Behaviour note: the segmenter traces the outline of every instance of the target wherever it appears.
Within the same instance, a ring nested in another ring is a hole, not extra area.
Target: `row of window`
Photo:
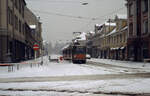
[[[20,14],[24,17],[24,6],[25,6],[22,0],[11,0],[14,4],[16,9],[18,10]]]
[[[140,36],[138,35],[144,35],[148,34],[148,20],[147,19],[145,20],[141,20],[142,25],[141,23],[141,29],[138,29],[139,27],[137,29],[137,30],[141,30],[141,33],[137,32],[136,35]],[[135,5],[141,4],[141,12],[144,16],[145,13],[148,13],[149,8],[148,10],[149,0],[141,0],[140,2],[136,1],[133,2],[138,4]],[[134,13],[137,9],[138,11],[139,6],[136,7],[138,8],[135,7],[133,3],[129,4],[129,16],[138,15]],[[132,23],[130,23],[129,26],[129,36],[133,36],[134,34],[134,26],[133,28],[134,24]],[[145,16],[141,17],[141,18],[145,18],[143,17]]]
[[[141,34],[144,35],[148,34],[148,20],[145,20],[142,25],[142,30],[143,30]],[[129,26],[129,36],[133,36],[133,23],[130,23]]]
[[[141,9],[143,13],[147,13],[148,11],[148,0],[142,0],[141,3]],[[135,8],[134,10],[135,6],[132,4],[134,3],[130,4],[129,5],[129,16],[133,16],[134,14]],[[138,8],[138,7],[137,6],[137,8]]]
[[[25,30],[24,28],[26,26],[20,21],[22,20],[18,20],[20,19],[15,15],[14,15],[12,11],[8,6],[8,23],[11,25],[17,30],[24,35],[25,33],[24,29]]]
[[[127,39],[127,37],[126,39],[127,35],[125,31],[123,34],[119,34],[115,36],[107,37],[106,37],[100,40],[102,40],[103,47],[104,46],[114,44],[125,43]]]

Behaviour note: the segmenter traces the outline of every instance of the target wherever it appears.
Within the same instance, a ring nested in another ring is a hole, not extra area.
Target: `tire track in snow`
[[[112,74],[96,75],[86,75],[70,76],[59,76],[43,77],[31,77],[15,78],[0,78],[0,83],[4,83],[17,82],[44,82],[59,81],[76,81],[80,80],[78,81],[89,80],[105,80],[120,79],[132,79],[136,78],[134,79],[139,78],[150,78],[150,73],[129,73],[127,74],[123,73],[121,74]]]

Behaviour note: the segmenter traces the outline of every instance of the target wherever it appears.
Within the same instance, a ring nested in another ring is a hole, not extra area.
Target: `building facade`
[[[26,40],[27,35],[31,34],[32,33],[27,33],[27,26],[30,26],[26,23],[25,16],[25,12],[26,4],[25,0],[0,0],[0,61],[1,63],[12,62],[19,62],[25,60],[26,60],[27,52],[26,54],[27,47]],[[33,38],[35,38],[34,36]]]
[[[26,5],[25,1],[23,0],[1,0],[0,3],[0,13],[1,11],[0,18],[0,55],[0,61],[3,62],[11,62],[11,61],[15,62],[19,61],[24,58],[24,54],[25,38],[24,23],[25,25],[24,16],[24,8]]]
[[[106,22],[105,23],[100,25],[98,24],[95,25],[95,31],[93,35],[88,35],[87,38],[87,42],[88,54],[89,54],[94,58],[98,58],[111,59],[122,60],[126,60],[128,59],[127,50],[127,44],[128,32],[127,19],[127,15],[116,15],[115,19],[110,19]]]
[[[33,48],[34,44],[38,44],[40,48],[41,49],[36,52],[37,53],[37,57],[39,57],[41,54],[42,56],[42,45],[43,47],[42,41],[43,43],[42,34],[42,23],[40,21],[40,17],[37,17],[29,8],[25,7],[25,19],[26,23],[30,29],[30,33],[29,33],[32,37],[33,38],[28,38],[27,36],[26,40],[26,44]],[[29,43],[28,41],[33,41]]]
[[[126,6],[127,4],[128,18],[128,27],[129,25],[128,32],[128,56],[129,60],[139,61],[143,61],[145,59],[150,58],[150,0],[126,0],[127,2]]]
[[[107,41],[109,41],[108,43],[110,51],[108,52],[110,52],[109,55],[109,59],[124,60],[128,59],[127,58],[127,32],[128,34],[127,29],[128,29],[127,24],[127,16],[125,15],[116,15],[115,19],[116,25],[116,27],[111,33],[107,34]]]
[[[103,25],[101,25],[99,32],[100,33],[99,38],[99,44],[100,42],[99,49],[99,56],[98,57],[103,58],[107,59],[105,58],[110,58],[110,50],[109,46],[110,42],[110,39],[107,35],[111,33],[115,28],[116,26],[116,24],[113,19],[111,22],[109,19],[107,23],[106,21]]]

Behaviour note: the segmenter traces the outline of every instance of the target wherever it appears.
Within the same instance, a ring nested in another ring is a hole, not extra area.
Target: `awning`
[[[120,48],[118,47],[114,47],[116,48],[111,48],[111,50],[118,50]]]
[[[122,50],[126,48],[124,47],[119,48]]]
[[[121,50],[125,49],[124,45],[123,47],[119,47],[111,48],[111,50],[119,50],[120,49]]]

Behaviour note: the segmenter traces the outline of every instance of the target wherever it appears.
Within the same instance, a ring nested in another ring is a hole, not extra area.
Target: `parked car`
[[[52,62],[59,62],[59,56],[57,55],[52,55],[50,56],[49,57],[49,61]]]

